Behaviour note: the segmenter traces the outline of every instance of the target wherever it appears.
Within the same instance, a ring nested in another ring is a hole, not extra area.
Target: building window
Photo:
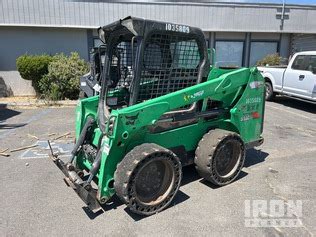
[[[250,66],[255,66],[257,62],[266,56],[270,54],[274,54],[278,52],[278,42],[253,42],[255,41],[251,42],[250,55],[250,63],[249,61]]]
[[[229,66],[236,66],[241,67],[243,63],[243,59],[244,43],[243,41],[216,41],[216,46],[215,44],[216,52],[216,66],[218,67]]]
[[[99,46],[105,44],[98,38],[94,38],[93,41],[93,46],[94,48],[98,48]]]

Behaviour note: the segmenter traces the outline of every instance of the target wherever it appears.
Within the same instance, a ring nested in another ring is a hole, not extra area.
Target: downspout
[[[284,22],[285,10],[285,0],[283,0],[282,6],[281,21],[280,30],[282,31],[284,26]]]

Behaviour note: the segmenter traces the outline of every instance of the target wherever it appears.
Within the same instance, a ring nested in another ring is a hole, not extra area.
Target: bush
[[[39,82],[42,77],[46,74],[48,73],[48,65],[52,62],[53,58],[52,56],[46,55],[29,55],[25,54],[17,58],[16,63],[17,69],[19,72],[22,78],[28,80],[32,80],[32,84],[34,88],[37,93],[41,93],[42,92],[39,87]]]
[[[48,67],[48,73],[41,78],[39,85],[40,89],[43,93],[48,99],[57,100],[68,98],[69,99],[77,99],[79,92],[79,80],[81,76],[88,72],[89,67],[87,63],[82,59],[80,57],[78,53],[71,53],[70,57],[63,54],[58,54],[54,56],[51,62]]]
[[[262,59],[257,62],[257,66],[271,66],[280,65],[280,63],[282,59],[279,55],[280,54],[274,53],[276,54],[271,54],[266,56]]]

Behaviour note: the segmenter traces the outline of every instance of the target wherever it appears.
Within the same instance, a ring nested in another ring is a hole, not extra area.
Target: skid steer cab
[[[161,211],[167,207],[175,197],[181,184],[183,166],[194,164],[201,177],[218,186],[228,185],[237,178],[244,164],[246,148],[261,145],[264,113],[264,80],[256,68],[211,68],[204,36],[201,29],[184,25],[128,17],[98,29],[100,38],[106,45],[103,70],[101,74],[101,90],[99,95],[80,100],[76,110],[76,143],[70,160],[66,162],[54,155],[53,160],[66,176],[65,180],[91,209],[98,209],[115,194],[134,212],[143,215],[150,215]]]

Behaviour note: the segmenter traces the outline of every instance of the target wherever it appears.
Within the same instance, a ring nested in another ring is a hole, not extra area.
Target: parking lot
[[[280,97],[276,102],[266,102],[264,131],[263,135],[265,140],[262,146],[248,151],[244,168],[237,181],[225,187],[216,187],[201,180],[193,167],[186,167],[181,188],[176,198],[168,209],[155,215],[143,218],[129,212],[123,204],[116,198],[108,205],[104,206],[105,211],[94,214],[86,210],[84,204],[72,189],[67,187],[62,179],[63,175],[47,156],[48,150],[45,141],[54,139],[54,148],[67,157],[74,138],[74,107],[55,108],[51,107],[39,108],[1,108],[0,113],[0,150],[20,148],[26,146],[37,145],[31,148],[9,153],[10,157],[0,156],[1,187],[0,218],[0,236],[27,236],[31,235],[42,236],[86,236],[90,235],[115,236],[212,236],[216,235],[231,236],[310,236],[316,233],[316,154],[316,106],[306,103]],[[297,228],[263,227],[245,227],[245,200],[281,200],[285,202],[292,200],[301,200],[303,204],[302,209],[302,226]]]

